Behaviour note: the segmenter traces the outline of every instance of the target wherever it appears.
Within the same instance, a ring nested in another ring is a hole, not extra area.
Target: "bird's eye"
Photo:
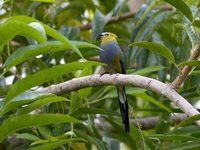
[[[106,34],[106,36],[109,36],[109,34]]]

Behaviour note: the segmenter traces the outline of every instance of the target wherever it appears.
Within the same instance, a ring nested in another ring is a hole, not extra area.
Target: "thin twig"
[[[135,126],[137,126],[139,130],[142,141],[142,145],[144,149],[144,150],[148,149],[146,147],[146,145],[143,133],[142,132],[141,125],[138,121],[138,119],[134,110],[132,107],[132,106],[129,105],[130,111],[133,115],[135,117],[134,121],[135,119]]]

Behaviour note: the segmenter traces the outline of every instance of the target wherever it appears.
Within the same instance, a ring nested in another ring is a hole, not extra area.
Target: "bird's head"
[[[99,33],[99,35],[101,38],[101,44],[106,44],[114,42],[117,42],[116,38],[118,37],[114,34],[109,32],[102,32],[104,33]]]

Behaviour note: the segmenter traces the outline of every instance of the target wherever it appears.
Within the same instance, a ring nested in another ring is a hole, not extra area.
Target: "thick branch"
[[[92,87],[104,85],[118,85],[135,86],[147,89],[163,95],[173,102],[176,106],[177,106],[186,114],[190,117],[199,114],[199,112],[186,100],[173,89],[168,85],[154,79],[137,75],[112,74],[114,75],[112,75],[106,74],[102,76],[100,75],[95,75],[78,78],[75,78],[69,81],[60,84],[54,85],[51,86],[40,90],[41,91],[53,93],[59,95],[65,94],[70,92],[73,91],[88,87]],[[200,121],[195,122],[200,126]]]
[[[192,72],[193,68],[192,66],[187,66],[183,67],[181,71],[174,81],[173,81],[171,85],[173,89],[178,90],[183,82],[184,82],[188,75]],[[189,59],[189,61],[193,60],[197,60],[199,58],[200,54],[200,44],[197,44],[191,51],[191,55]]]

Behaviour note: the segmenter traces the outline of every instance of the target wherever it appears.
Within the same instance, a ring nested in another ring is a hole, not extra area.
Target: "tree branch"
[[[173,102],[176,106],[177,106],[186,114],[190,117],[199,114],[198,110],[197,110],[186,100],[173,89],[168,85],[161,82],[157,80],[150,78],[137,75],[112,74],[114,75],[112,75],[106,74],[102,76],[100,75],[95,75],[78,78],[75,78],[66,82],[51,86],[46,88],[40,89],[40,91],[53,93],[54,94],[60,95],[68,93],[72,91],[73,91],[88,87],[92,87],[104,85],[116,85],[131,86],[135,86],[147,89],[152,91],[163,95]],[[195,122],[200,126],[200,121]]]
[[[111,17],[108,22],[107,24],[112,23],[119,22],[130,18],[134,17],[135,13],[136,12],[127,12],[129,13],[125,13],[117,17]],[[81,31],[86,30],[87,30],[91,29],[92,25],[91,23],[87,23],[87,24],[79,26],[77,27],[81,29],[79,30],[83,30]]]
[[[137,12],[132,11],[134,12],[130,12],[122,14],[116,17],[117,16],[112,17],[109,19],[107,24],[114,23],[126,20],[134,17],[136,13]],[[90,23],[89,23],[82,25],[78,26],[79,29],[83,31],[84,30],[88,30],[92,28],[92,24]],[[162,11],[167,11],[172,10],[172,7],[167,6],[165,7],[156,8]]]
[[[153,116],[155,117],[149,117],[141,118],[136,120],[134,119],[135,120],[130,120],[130,121],[133,125],[137,127],[137,121],[139,124],[141,129],[145,130],[146,129],[152,129],[156,127],[160,121],[160,118],[157,116]],[[171,116],[169,121],[171,121],[173,125],[176,124],[180,123],[182,121],[187,119],[187,118],[186,114],[175,114],[177,115],[173,115]]]
[[[183,82],[184,82],[188,75],[192,72],[193,68],[192,66],[184,66],[181,70],[181,71],[174,81],[173,81],[171,85],[174,90],[178,90]],[[192,50],[191,49],[191,54],[189,59],[187,60],[189,61],[193,60],[197,60],[199,58],[200,54],[200,44],[196,44]]]
[[[158,116],[150,116],[152,117],[148,117],[140,118],[136,120],[137,119],[132,119],[130,120],[130,124],[135,125],[133,126],[138,127],[138,123],[139,124],[141,129],[144,130],[154,129],[159,123],[160,121],[160,117]],[[180,123],[182,121],[187,119],[187,115],[185,114],[175,114],[177,115],[172,115],[169,120],[172,124],[173,125]],[[100,122],[98,118],[98,121],[95,121],[95,125],[99,128],[104,128],[109,129],[107,128],[112,128],[110,124],[107,122],[102,123],[101,119],[100,118]]]

